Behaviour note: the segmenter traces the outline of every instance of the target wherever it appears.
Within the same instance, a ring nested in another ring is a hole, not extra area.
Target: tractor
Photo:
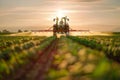
[[[69,24],[66,22],[70,20],[68,19],[67,16],[61,18],[60,19],[57,17],[52,20],[57,22],[53,25],[53,35],[56,36],[58,34],[56,33],[61,34],[66,34],[67,37],[69,34]]]

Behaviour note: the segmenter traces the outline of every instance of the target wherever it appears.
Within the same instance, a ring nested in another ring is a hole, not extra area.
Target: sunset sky
[[[70,20],[69,23],[72,29],[89,29],[95,31],[120,31],[120,0],[0,0],[0,30],[7,29],[13,31],[20,29],[24,30],[25,29],[31,30],[34,29],[46,29],[50,27],[54,24],[53,19],[53,18],[57,16],[60,11],[63,13],[61,14],[68,16]]]

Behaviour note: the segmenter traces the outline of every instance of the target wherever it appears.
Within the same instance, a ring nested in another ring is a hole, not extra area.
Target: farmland
[[[112,35],[110,36],[67,36],[69,37],[62,36],[58,38],[54,36],[49,37],[41,36],[0,36],[0,80],[119,80],[120,78],[120,68],[119,70],[120,62],[120,40],[119,36]]]

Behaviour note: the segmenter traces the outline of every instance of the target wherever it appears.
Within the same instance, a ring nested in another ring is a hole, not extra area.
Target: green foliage
[[[88,37],[90,36],[85,36],[78,38],[80,37],[71,36],[69,36],[67,37],[81,44],[91,48],[94,49],[101,51],[103,51],[107,57],[108,57],[119,62],[120,62],[120,57],[119,59],[120,55],[119,52],[120,54],[120,47],[119,49],[120,44],[119,40],[120,42],[120,37],[116,36],[94,36]]]
[[[11,74],[14,71],[20,68],[20,66],[22,66],[27,64],[31,61],[30,60],[37,58],[36,56],[38,56],[37,52],[38,52],[48,46],[56,37],[51,37],[45,38],[47,37],[30,36],[31,37],[27,36],[28,37],[24,36],[0,36],[0,49],[1,47],[0,52],[0,79],[3,80],[4,78],[5,77],[1,75],[3,75],[7,76]],[[39,43],[37,46],[36,43],[39,42]]]
[[[58,49],[58,53],[54,55],[54,59],[52,65],[48,71],[47,75],[45,77],[46,79],[44,80],[119,80],[120,78],[120,74],[119,63],[117,63],[114,61],[110,60],[105,56],[104,55],[104,51],[101,51],[98,50],[99,48],[99,46],[98,46],[100,44],[102,47],[103,50],[103,47],[105,51],[106,47],[108,49],[106,46],[102,45],[100,41],[97,40],[97,42],[95,39],[97,38],[92,36],[90,38],[88,37],[81,37],[84,39],[78,38],[76,40],[76,36],[74,39],[75,39],[74,41],[72,36],[72,38],[61,37],[58,44],[59,45]],[[108,48],[113,51],[111,52],[112,55],[115,48],[114,49]],[[78,44],[81,39],[83,41],[79,44]],[[91,45],[93,45],[96,47],[93,47],[91,48]],[[94,43],[89,43],[92,41]],[[94,40],[91,40],[91,38],[94,39]],[[85,44],[87,45],[83,45],[83,43]],[[104,37],[103,41],[105,39]],[[69,37],[71,37],[70,35]],[[85,39],[85,43],[84,41]],[[77,50],[78,49],[80,50]]]
[[[60,71],[53,70],[51,69],[49,74],[48,75],[47,79],[45,80],[55,80],[61,78],[59,77],[63,77],[67,75],[68,75],[68,71],[64,69],[62,70],[58,70]]]
[[[93,49],[96,49],[101,50],[102,49],[102,45],[101,44],[97,44],[97,42],[93,40],[90,40],[90,41],[86,39],[82,38],[80,38],[76,37],[72,36],[67,37],[69,38],[80,43],[81,44],[82,44]]]
[[[1,59],[3,59],[7,61],[10,60],[11,56],[12,50],[8,48],[8,49],[1,51],[0,58]]]
[[[50,37],[49,37],[42,41],[41,43],[42,43],[39,47],[38,49],[41,50],[43,49],[51,43],[56,37],[54,36]]]
[[[23,45],[23,49],[29,49],[34,46],[34,43],[32,42],[28,43],[27,43]]]
[[[14,48],[15,52],[19,53],[20,51],[21,53],[22,49],[20,46],[15,46]]]

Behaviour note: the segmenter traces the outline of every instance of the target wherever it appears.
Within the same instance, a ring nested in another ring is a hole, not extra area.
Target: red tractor
[[[53,25],[53,34],[55,37],[57,33],[62,34],[66,34],[67,37],[69,34],[69,24],[66,22],[70,20],[68,19],[67,16],[64,17],[62,17],[61,20],[57,17],[52,20],[57,22],[56,23],[56,24]],[[60,20],[60,21],[59,22],[59,20]]]

